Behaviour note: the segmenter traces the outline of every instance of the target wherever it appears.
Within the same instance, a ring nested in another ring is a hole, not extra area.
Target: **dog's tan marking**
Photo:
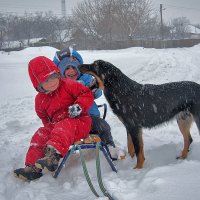
[[[139,154],[137,156],[137,163],[135,167],[133,168],[136,169],[140,169],[144,167],[145,156],[144,155],[144,147],[142,133],[142,129],[140,129],[138,134],[140,135],[138,136],[140,149]]]
[[[185,119],[177,119],[177,122],[180,130],[183,136],[184,141],[184,145],[181,156],[179,157],[177,157],[183,159],[187,158],[190,145],[192,141],[192,138],[190,132],[191,125],[193,121],[193,116],[191,115],[189,116]]]
[[[99,87],[99,88],[103,90],[104,88],[104,84],[100,77],[98,76],[94,73],[90,71],[86,71],[88,72],[84,72],[91,75],[95,77],[98,83]]]
[[[130,134],[128,132],[127,137],[127,141],[128,151],[129,155],[133,158],[135,154],[135,150],[133,142]]]

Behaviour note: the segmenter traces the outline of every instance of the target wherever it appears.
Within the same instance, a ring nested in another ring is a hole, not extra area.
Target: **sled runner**
[[[69,156],[77,151],[81,151],[83,149],[96,149],[96,145],[98,144],[99,148],[103,153],[110,166],[113,171],[117,172],[117,170],[113,163],[113,159],[112,158],[109,150],[106,144],[103,142],[101,140],[98,135],[88,134],[90,135],[86,138],[82,140],[78,141],[73,145],[71,146],[69,150],[63,158],[61,162],[58,167],[53,176],[54,178],[58,178],[57,177],[62,169]]]

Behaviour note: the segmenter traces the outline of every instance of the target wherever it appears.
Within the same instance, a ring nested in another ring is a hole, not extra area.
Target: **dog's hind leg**
[[[197,114],[193,114],[193,117],[199,132],[200,135],[200,116]]]
[[[128,138],[130,133],[131,138],[129,138],[129,140],[131,139],[132,141],[132,145],[130,141],[127,143],[131,144],[131,147],[130,150],[132,154],[133,152],[134,151],[137,157],[137,163],[135,167],[134,168],[134,169],[138,168],[139,169],[144,167],[144,159],[145,161],[144,153],[143,142],[142,133],[142,129],[141,128],[135,129],[131,131],[128,131]],[[132,155],[134,155],[133,153]]]
[[[190,145],[191,144],[193,140],[191,136],[190,131],[191,125],[193,121],[193,117],[190,113],[188,114],[186,113],[185,115],[184,111],[180,113],[177,117],[177,122],[180,130],[183,136],[184,142],[184,146],[182,152],[182,154],[178,157],[176,158],[179,159],[183,159],[187,158]]]

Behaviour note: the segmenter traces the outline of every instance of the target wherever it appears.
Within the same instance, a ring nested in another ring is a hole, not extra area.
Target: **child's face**
[[[75,67],[71,66],[65,70],[65,77],[68,78],[75,80],[79,79],[78,78],[78,73]]]
[[[46,94],[50,93],[51,92],[52,92],[58,88],[59,84],[59,78],[57,77],[53,77],[51,78],[50,78],[43,82],[41,85],[43,88],[43,89],[47,91]]]

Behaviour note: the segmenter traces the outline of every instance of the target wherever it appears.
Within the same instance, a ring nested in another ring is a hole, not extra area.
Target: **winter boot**
[[[40,169],[46,169],[51,172],[53,172],[57,169],[59,162],[60,158],[62,157],[61,154],[58,154],[55,148],[51,147],[47,147],[46,150],[46,152],[45,157],[42,158],[36,161],[35,166]]]
[[[112,160],[114,161],[117,160],[121,160],[125,159],[126,154],[124,150],[120,149],[120,148],[115,146],[115,147],[111,145],[108,145],[108,148],[110,152]]]
[[[25,168],[21,168],[14,170],[14,175],[19,178],[27,181],[31,181],[39,178],[43,175],[41,171],[43,170],[36,168],[38,167],[32,166],[26,166]]]

